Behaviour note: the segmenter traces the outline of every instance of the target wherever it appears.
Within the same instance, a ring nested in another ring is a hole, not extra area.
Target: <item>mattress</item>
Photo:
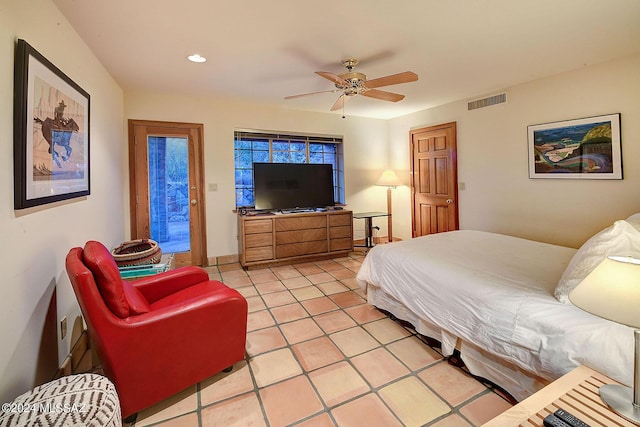
[[[529,373],[531,377],[552,381],[579,365],[585,364],[625,384],[632,384],[633,334],[628,327],[593,316],[570,304],[559,302],[553,295],[554,288],[576,249],[470,229],[430,235],[396,243],[376,246],[366,255],[357,277],[363,290],[372,287],[373,305],[385,299],[387,308],[395,306],[405,320],[432,325],[425,328],[439,332],[445,354],[449,354],[459,338],[474,349],[511,366],[502,372],[503,380],[514,385],[497,383],[518,398],[536,391],[540,385],[534,380],[531,385],[523,384],[521,379],[513,377],[513,370]]]

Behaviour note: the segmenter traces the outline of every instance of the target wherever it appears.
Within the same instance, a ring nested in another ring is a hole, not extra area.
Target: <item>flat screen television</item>
[[[302,164],[280,163],[253,163],[255,209],[260,210],[298,209],[321,208],[335,205],[332,164]]]

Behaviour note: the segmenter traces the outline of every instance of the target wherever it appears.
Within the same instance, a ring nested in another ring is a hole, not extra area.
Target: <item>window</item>
[[[342,138],[304,135],[287,135],[244,132],[236,131],[234,137],[236,208],[254,206],[253,181],[253,162],[293,163],[331,164],[333,169],[334,187],[334,198],[337,203],[344,203],[344,182],[342,144]]]

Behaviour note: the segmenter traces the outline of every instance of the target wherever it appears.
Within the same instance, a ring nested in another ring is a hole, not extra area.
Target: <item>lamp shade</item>
[[[402,184],[394,171],[390,169],[386,169],[383,173],[377,182],[376,185],[380,186],[395,187]]]
[[[640,328],[640,277],[640,260],[629,257],[619,257],[613,256],[605,259],[569,294],[570,301],[578,307],[597,316],[636,328]]]

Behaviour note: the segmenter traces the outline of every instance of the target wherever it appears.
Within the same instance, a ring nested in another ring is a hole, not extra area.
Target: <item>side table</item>
[[[579,418],[592,427],[604,426],[609,427],[638,427],[621,417],[609,409],[599,396],[598,389],[602,384],[618,383],[604,375],[585,366],[580,366],[545,387],[539,391],[485,424],[481,427],[543,427],[543,418],[560,408],[564,409]]]
[[[352,218],[359,219],[365,219],[365,248],[371,248],[374,246],[373,239],[373,229],[372,218],[377,217],[388,217],[390,213],[380,212],[365,212],[361,213],[354,213]]]

